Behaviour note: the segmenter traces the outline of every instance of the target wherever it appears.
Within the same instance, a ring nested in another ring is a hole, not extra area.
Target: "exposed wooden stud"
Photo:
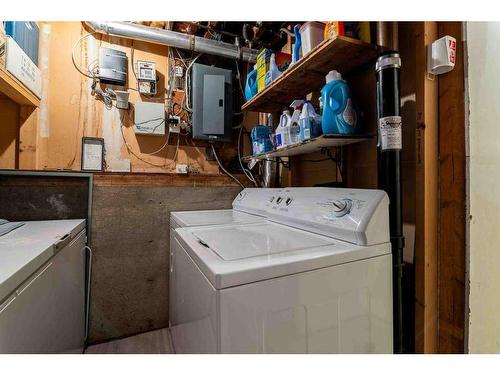
[[[450,35],[457,39],[456,61],[454,69],[450,72],[439,76],[439,182],[440,186],[439,193],[439,347],[439,353],[464,353],[465,289],[465,118],[464,97],[465,93],[464,82],[464,57],[461,22],[440,22],[438,27],[439,37]]]
[[[436,353],[438,349],[438,284],[437,275],[438,253],[438,158],[438,81],[428,79],[426,69],[427,46],[437,39],[437,23],[433,22],[416,23],[415,43],[416,47],[416,98],[417,118],[416,141],[416,226],[415,249],[415,296],[416,300],[415,313],[415,340],[416,352],[423,353]]]

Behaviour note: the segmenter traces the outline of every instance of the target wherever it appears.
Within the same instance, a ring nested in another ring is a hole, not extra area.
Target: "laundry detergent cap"
[[[342,80],[342,77],[340,73],[339,72],[335,70],[332,70],[326,75],[325,80],[326,78],[326,83],[328,83],[334,80]]]

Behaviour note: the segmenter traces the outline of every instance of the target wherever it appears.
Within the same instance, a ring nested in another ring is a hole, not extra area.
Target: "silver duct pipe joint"
[[[398,22],[389,22],[377,21],[376,24],[376,41],[377,45],[381,46],[386,47],[392,50],[398,50],[399,41],[398,38]]]
[[[128,22],[104,22],[86,21],[85,24],[94,31],[102,34],[135,40],[174,47],[195,52],[215,55],[227,58],[245,61],[246,62],[255,63],[258,51],[256,50],[227,43],[186,34],[168,30],[160,29]]]

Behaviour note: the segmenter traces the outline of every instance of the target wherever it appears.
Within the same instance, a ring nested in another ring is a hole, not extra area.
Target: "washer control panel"
[[[281,189],[267,188],[246,188],[239,193],[235,198],[232,205],[234,209],[245,212],[259,215],[266,216],[270,206],[275,203]]]
[[[320,187],[316,188],[246,189],[242,191],[233,203],[233,208],[264,216],[273,221],[323,234],[327,236],[355,243],[364,244],[368,243],[371,229],[369,227],[373,222],[382,220],[380,233],[374,235],[378,242],[383,237],[389,239],[388,229],[388,199],[385,192],[378,190],[327,188]]]

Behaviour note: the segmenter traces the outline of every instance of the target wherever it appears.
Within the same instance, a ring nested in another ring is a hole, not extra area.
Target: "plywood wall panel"
[[[0,169],[15,169],[18,165],[18,132],[19,106],[14,102],[7,98],[0,98]]]
[[[20,111],[19,120],[19,169],[28,170],[37,170],[38,132],[38,109],[30,106],[21,106],[19,110]]]
[[[439,210],[438,203],[438,131],[439,127],[438,114],[438,89],[437,80],[426,79],[426,49],[428,45],[437,39],[437,23],[433,22],[415,23],[416,67],[416,75],[417,79],[416,88],[417,127],[416,138],[416,218],[415,261],[416,306],[415,311],[415,331],[416,351],[426,353],[436,353],[438,349],[438,217]]]
[[[133,130],[133,110],[125,111],[105,109],[102,102],[91,95],[92,79],[80,74],[73,65],[71,57],[72,49],[77,40],[91,31],[78,22],[50,22],[41,24],[44,35],[41,42],[47,49],[45,65],[41,66],[47,88],[45,100],[42,99],[36,145],[36,167],[40,169],[66,169],[79,170],[81,158],[81,137],[86,136],[105,138],[106,162],[108,170],[122,170],[129,165],[132,172],[144,172],[165,173],[174,172],[176,163],[187,164],[194,173],[207,174],[220,174],[216,162],[206,160],[203,142],[193,142],[189,136],[181,136],[177,153],[177,135],[171,134],[168,145],[163,150],[153,155],[147,155],[157,150],[167,141],[167,136],[136,136]],[[136,83],[132,69],[131,48],[134,48],[134,60],[146,60],[155,62],[159,80],[158,91],[163,93],[168,75],[168,47],[142,42],[94,34],[83,39],[74,49],[76,63],[84,69],[98,58],[99,46],[108,46],[126,52],[129,59],[128,87],[132,88],[130,92],[130,102],[145,101],[164,102],[164,94],[153,98],[142,97],[134,90]],[[183,92],[175,92],[174,101],[182,101]],[[33,165],[31,156],[23,159],[30,161],[23,164]],[[27,141],[26,149],[31,150],[31,142]]]

